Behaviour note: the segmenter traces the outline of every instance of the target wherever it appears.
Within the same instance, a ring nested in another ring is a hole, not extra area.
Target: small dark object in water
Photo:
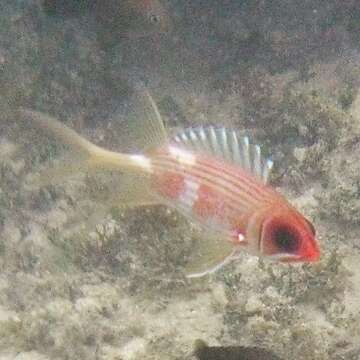
[[[196,340],[194,347],[195,347],[194,354],[199,360],[283,360],[273,353],[264,349],[255,347],[237,346],[208,346],[204,341],[200,340]]]
[[[94,0],[43,0],[42,3],[43,8],[46,14],[50,16],[79,16],[90,9],[94,4]]]
[[[48,16],[69,18],[73,17],[77,17],[81,18],[85,15],[89,15],[95,20],[99,41],[106,48],[111,47],[117,44],[120,38],[134,39],[146,38],[147,36],[169,32],[172,28],[172,22],[169,13],[162,4],[160,0],[42,0],[42,6],[43,10]]]

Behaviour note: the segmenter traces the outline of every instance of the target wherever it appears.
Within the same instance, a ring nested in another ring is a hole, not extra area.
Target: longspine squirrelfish
[[[21,110],[21,116],[31,119],[36,124],[76,150],[86,155],[82,169],[117,169],[125,173],[128,178],[122,190],[122,202],[134,206],[157,204],[165,204],[175,209],[200,226],[198,255],[188,266],[188,277],[198,277],[213,272],[226,263],[236,258],[240,250],[245,250],[254,255],[261,256],[282,262],[311,262],[319,260],[320,252],[313,225],[270,186],[266,184],[273,163],[263,158],[260,147],[251,143],[248,137],[239,136],[236,131],[223,128],[201,127],[187,129],[173,138],[169,139],[158,110],[151,96],[145,91],[142,96],[147,104],[147,118],[134,120],[132,126],[145,151],[138,154],[126,154],[110,151],[93,144],[60,122],[44,114],[28,110]]]

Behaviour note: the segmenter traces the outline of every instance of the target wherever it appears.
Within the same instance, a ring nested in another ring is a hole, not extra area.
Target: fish
[[[222,127],[189,127],[170,137],[154,99],[147,90],[139,90],[137,106],[140,110],[128,120],[128,125],[122,135],[139,150],[132,153],[117,152],[98,146],[80,135],[72,129],[49,115],[29,109],[22,108],[18,110],[19,118],[25,119],[66,145],[74,152],[73,164],[65,164],[65,170],[50,172],[49,177],[62,182],[62,173],[70,175],[76,172],[119,171],[119,187],[113,189],[112,200],[121,206],[136,207],[162,204],[178,211],[193,223],[198,230],[194,232],[194,247],[185,270],[186,276],[190,278],[201,277],[214,272],[241,257],[243,252],[280,263],[305,263],[318,261],[320,257],[320,248],[313,224],[268,183],[269,175],[274,163],[262,154],[261,147],[235,130]]]
[[[199,360],[282,360],[278,356],[268,350],[256,347],[238,346],[208,346],[204,341],[200,340],[196,340],[194,346],[194,356]]]
[[[169,12],[161,2],[160,0],[95,0],[93,7],[93,11],[95,20],[98,27],[99,37],[103,43],[110,43],[117,42],[119,38],[126,38],[132,40],[139,39],[166,33],[171,31],[172,27],[172,21]]]
[[[48,16],[80,17],[86,15],[94,18],[100,40],[117,42],[119,38],[127,38],[134,39],[141,38],[158,33],[163,33],[169,31],[172,27],[172,22],[169,13],[160,0],[42,0],[42,6],[44,11]]]

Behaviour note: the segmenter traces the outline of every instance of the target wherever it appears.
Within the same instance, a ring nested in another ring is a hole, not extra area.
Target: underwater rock
[[[194,354],[199,360],[263,360],[282,360],[273,353],[264,349],[255,347],[239,346],[208,346],[204,341],[200,340],[196,340],[194,347],[195,347]]]
[[[44,355],[39,353],[35,351],[23,352],[10,351],[8,352],[1,352],[0,355],[0,359],[5,360],[11,360],[15,359],[20,360],[48,360],[49,358]]]
[[[343,15],[346,7],[356,8],[356,0],[319,2],[273,1],[192,1],[158,0],[169,9],[175,24],[170,36],[148,37],[134,41],[121,38],[123,34],[141,34],[160,26],[147,21],[155,18],[138,15],[126,19],[119,10],[111,11],[112,6],[81,11],[77,4],[102,0],[38,0],[21,1],[3,0],[1,15],[0,73],[2,83],[0,133],[1,174],[0,185],[0,359],[153,360],[187,359],[194,339],[201,338],[209,344],[191,356],[191,360],[245,359],[249,351],[239,347],[215,347],[210,345],[235,345],[262,346],[288,360],[355,360],[360,358],[359,259],[360,207],[360,164],[358,156],[360,144],[359,50],[341,39],[345,29],[354,43],[359,40],[356,11]],[[107,184],[102,175],[95,186],[87,177],[63,186],[52,186],[38,193],[25,188],[25,177],[38,174],[49,162],[56,161],[62,150],[32,129],[26,130],[15,121],[14,108],[21,105],[52,113],[100,145],[122,151],[122,129],[131,111],[130,92],[122,79],[125,75],[145,82],[153,92],[170,127],[219,125],[248,131],[271,151],[277,164],[274,184],[315,222],[325,256],[318,266],[278,266],[245,256],[227,269],[206,279],[186,281],[179,274],[191,253],[193,240],[188,224],[181,217],[162,208],[123,211],[113,210],[103,226],[114,220],[120,231],[91,234],[75,234],[66,224],[86,215],[99,203],[99,185]],[[67,6],[67,13],[51,15],[38,5],[45,2]],[[275,356],[262,348],[256,359],[271,359]],[[103,51],[101,38],[115,44],[111,51]],[[124,3],[128,0],[103,0],[108,4]],[[335,48],[336,57],[326,57]],[[258,40],[251,37],[252,32],[258,32]]]

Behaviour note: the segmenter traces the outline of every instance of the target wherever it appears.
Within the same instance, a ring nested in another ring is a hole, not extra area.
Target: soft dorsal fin
[[[207,127],[188,128],[174,137],[174,142],[178,145],[190,150],[210,154],[215,157],[220,158],[237,165],[251,173],[266,184],[273,165],[273,161],[263,158],[260,145],[252,144],[247,136],[241,136],[234,130],[223,128],[216,128],[211,126]]]
[[[139,83],[135,88],[135,92],[132,98],[132,111],[128,114],[128,118],[124,128],[122,130],[122,140],[138,151],[147,152],[157,148],[162,145],[168,142],[167,132],[164,125],[163,120],[156,104],[150,93]]]

